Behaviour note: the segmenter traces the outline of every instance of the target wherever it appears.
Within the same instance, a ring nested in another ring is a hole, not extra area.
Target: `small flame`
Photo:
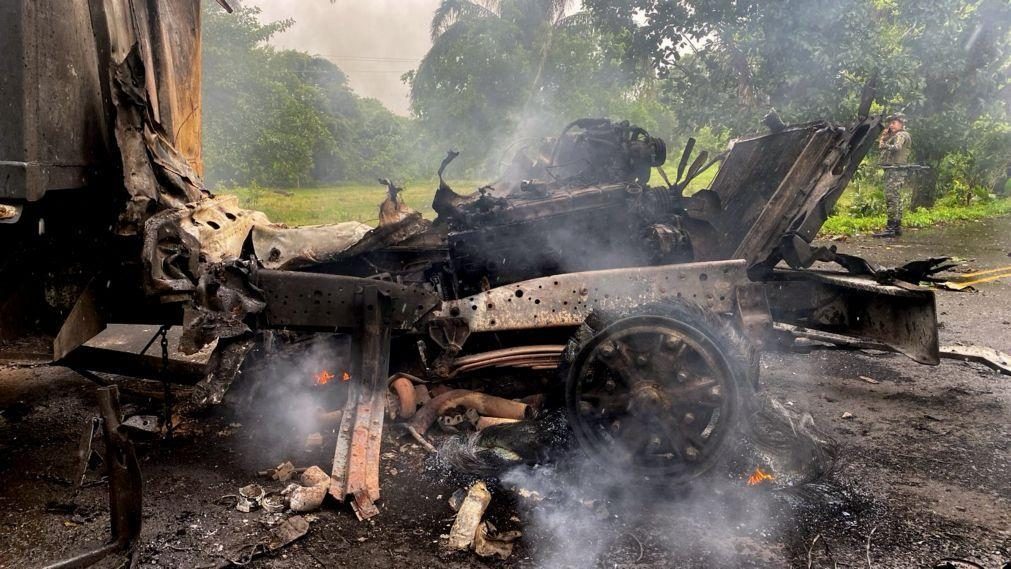
[[[760,484],[766,481],[771,481],[775,479],[774,476],[766,472],[761,468],[761,467],[757,467],[747,480],[747,485],[752,486]]]
[[[316,385],[325,385],[336,376],[333,374],[326,370],[322,370],[314,376]]]
[[[352,376],[349,372],[345,370],[345,371],[342,372],[341,381],[342,381],[346,382],[350,380]]]

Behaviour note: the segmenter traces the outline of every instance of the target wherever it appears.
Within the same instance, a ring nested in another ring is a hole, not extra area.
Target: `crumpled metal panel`
[[[115,132],[124,170],[124,184],[130,197],[119,219],[118,233],[125,235],[137,234],[145,221],[155,212],[183,206],[210,196],[197,173],[173,145],[170,137],[154,117],[152,107],[143,86],[146,74],[139,50],[133,48],[125,61],[115,67],[114,81],[114,101],[117,109]]]
[[[201,137],[202,127],[201,104],[201,4],[200,0],[179,0],[168,2],[141,0],[89,0],[101,60],[103,54],[112,66],[120,65],[133,50],[137,51],[144,72],[140,82],[151,118],[166,134],[168,142],[175,147],[197,173],[202,173]]]
[[[194,290],[203,272],[202,266],[238,258],[249,233],[255,225],[270,223],[262,212],[240,208],[236,196],[219,196],[161,212],[148,219],[144,227],[144,243],[142,256],[146,269],[146,287],[149,293],[164,295],[188,293]]]
[[[770,274],[765,286],[774,321],[844,336],[871,340],[882,343],[920,363],[934,365],[939,364],[939,347],[934,294],[931,290],[919,287],[883,285],[863,276],[821,271],[777,269]]]
[[[294,228],[278,225],[268,225],[258,224],[253,228],[252,237],[254,251],[264,267],[268,269],[286,270],[329,261],[361,241],[373,228],[361,222],[350,221],[339,224],[307,226]]]
[[[709,190],[719,198],[719,211],[708,214],[706,218],[717,231],[711,240],[709,258],[745,258],[751,265],[764,261],[776,252],[785,234],[796,234],[808,242],[812,241],[880,130],[881,117],[864,118],[848,128],[825,122],[816,122],[791,126],[776,132],[745,137],[734,141]]]

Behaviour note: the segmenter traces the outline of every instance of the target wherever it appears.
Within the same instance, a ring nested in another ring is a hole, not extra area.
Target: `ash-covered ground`
[[[548,496],[539,503],[495,487],[487,517],[500,531],[519,530],[524,534],[507,561],[482,559],[470,553],[445,553],[440,543],[455,518],[447,499],[469,481],[434,467],[419,446],[388,427],[383,445],[381,515],[360,523],[347,506],[330,503],[309,516],[311,526],[306,537],[273,553],[252,559],[249,567],[567,567],[934,567],[951,558],[993,569],[1011,561],[1011,379],[982,366],[945,360],[937,367],[921,366],[899,355],[832,350],[800,354],[765,353],[761,362],[764,392],[798,415],[810,413],[818,427],[838,442],[837,468],[825,483],[791,495],[738,483],[701,483],[687,490],[612,482],[604,472],[582,463],[512,473],[506,480]],[[62,367],[0,367],[0,567],[37,567],[95,546],[108,536],[108,504],[105,484],[88,485],[73,499],[68,484],[83,421],[95,413],[94,385]],[[138,557],[140,567],[216,567],[268,532],[275,518],[263,512],[240,513],[225,496],[252,482],[282,487],[255,474],[287,458],[301,466],[316,464],[329,469],[333,442],[310,453],[263,435],[271,425],[245,423],[224,410],[186,420],[172,444],[155,442],[138,445],[145,480],[144,529]],[[924,256],[956,255],[977,269],[1011,265],[1011,217],[979,223],[910,233],[895,241],[854,240],[839,247],[889,265]],[[981,284],[975,293],[937,292],[942,344],[981,344],[1011,353],[1011,281]],[[143,398],[123,395],[128,412],[158,410]],[[112,558],[101,566],[118,566]]]

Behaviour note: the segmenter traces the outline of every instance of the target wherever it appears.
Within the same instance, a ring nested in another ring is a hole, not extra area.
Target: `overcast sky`
[[[303,0],[245,0],[244,5],[255,5],[262,8],[262,21],[272,21],[290,17],[296,22],[288,31],[275,37],[272,43],[280,47],[305,51],[331,59],[348,75],[351,88],[359,95],[378,99],[393,112],[404,115],[408,113],[408,89],[399,79],[403,73],[416,67],[430,46],[429,25],[438,0]]]

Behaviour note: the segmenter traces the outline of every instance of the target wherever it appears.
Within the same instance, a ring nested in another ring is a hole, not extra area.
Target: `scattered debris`
[[[323,438],[321,432],[316,432],[308,434],[304,443],[304,450],[307,452],[312,452],[317,450],[321,448],[323,443]]]
[[[260,471],[257,473],[259,476],[268,477],[275,480],[286,481],[291,478],[291,475],[296,474],[302,474],[307,468],[292,468],[291,473],[283,480],[278,476],[284,476],[284,474],[279,474],[279,471],[285,471],[291,463],[289,462],[284,462],[276,467]]]
[[[454,512],[459,511],[461,505],[468,494],[467,490],[463,488],[460,488],[453,493],[450,497],[448,501],[449,505]]]
[[[321,505],[327,494],[331,484],[331,477],[316,465],[308,468],[301,474],[300,479],[302,486],[291,485],[283,492],[288,495],[290,509],[294,512],[308,512],[318,509]]]
[[[471,486],[459,508],[446,545],[448,549],[462,551],[470,549],[474,544],[485,511],[490,503],[491,495],[483,481],[478,481]]]
[[[271,535],[266,545],[268,551],[274,551],[291,543],[307,534],[310,525],[306,517],[295,515],[286,519],[271,531]]]
[[[496,557],[503,560],[508,558],[512,553],[514,544],[513,542],[522,536],[522,532],[517,530],[505,532],[498,532],[490,522],[482,521],[478,527],[474,539],[473,545],[475,553],[481,557]]]
[[[457,514],[446,543],[448,549],[458,551],[473,549],[476,554],[482,557],[497,557],[505,560],[511,555],[514,541],[523,535],[520,531],[498,532],[492,523],[481,519],[490,502],[491,496],[484,481],[477,481],[466,491],[459,489],[449,498],[449,505]]]
[[[872,384],[880,384],[880,381],[870,377],[861,375],[860,374],[859,379],[867,383]]]
[[[273,513],[279,513],[284,511],[288,506],[288,502],[283,495],[275,493],[269,493],[261,500],[261,505],[266,512]]]
[[[290,461],[281,463],[272,469],[270,469],[260,474],[268,476],[274,480],[282,482],[285,482],[292,478],[297,473],[304,472],[304,468],[298,471]]]
[[[544,500],[544,497],[539,491],[526,489],[527,488],[518,487],[514,488],[514,492],[519,496],[525,500],[528,500],[532,502],[540,502]]]
[[[955,359],[966,361],[973,361],[987,366],[1005,375],[1011,375],[1011,356],[1002,352],[987,347],[979,346],[968,346],[949,345],[940,347],[940,355],[942,358]]]
[[[236,510],[246,513],[252,512],[259,508],[266,493],[262,486],[254,483],[240,488],[237,501],[235,506]]]
[[[851,412],[845,411],[841,416],[842,419],[851,419],[855,417]]]
[[[275,551],[288,545],[307,534],[310,526],[309,520],[302,516],[294,515],[283,520],[272,529],[267,536],[253,543],[248,543],[230,555],[223,556],[226,560],[225,564],[217,567],[246,566],[256,557],[265,553]]]
[[[161,434],[163,429],[159,417],[152,415],[134,415],[124,420],[120,427],[130,432],[131,434],[152,436]]]

